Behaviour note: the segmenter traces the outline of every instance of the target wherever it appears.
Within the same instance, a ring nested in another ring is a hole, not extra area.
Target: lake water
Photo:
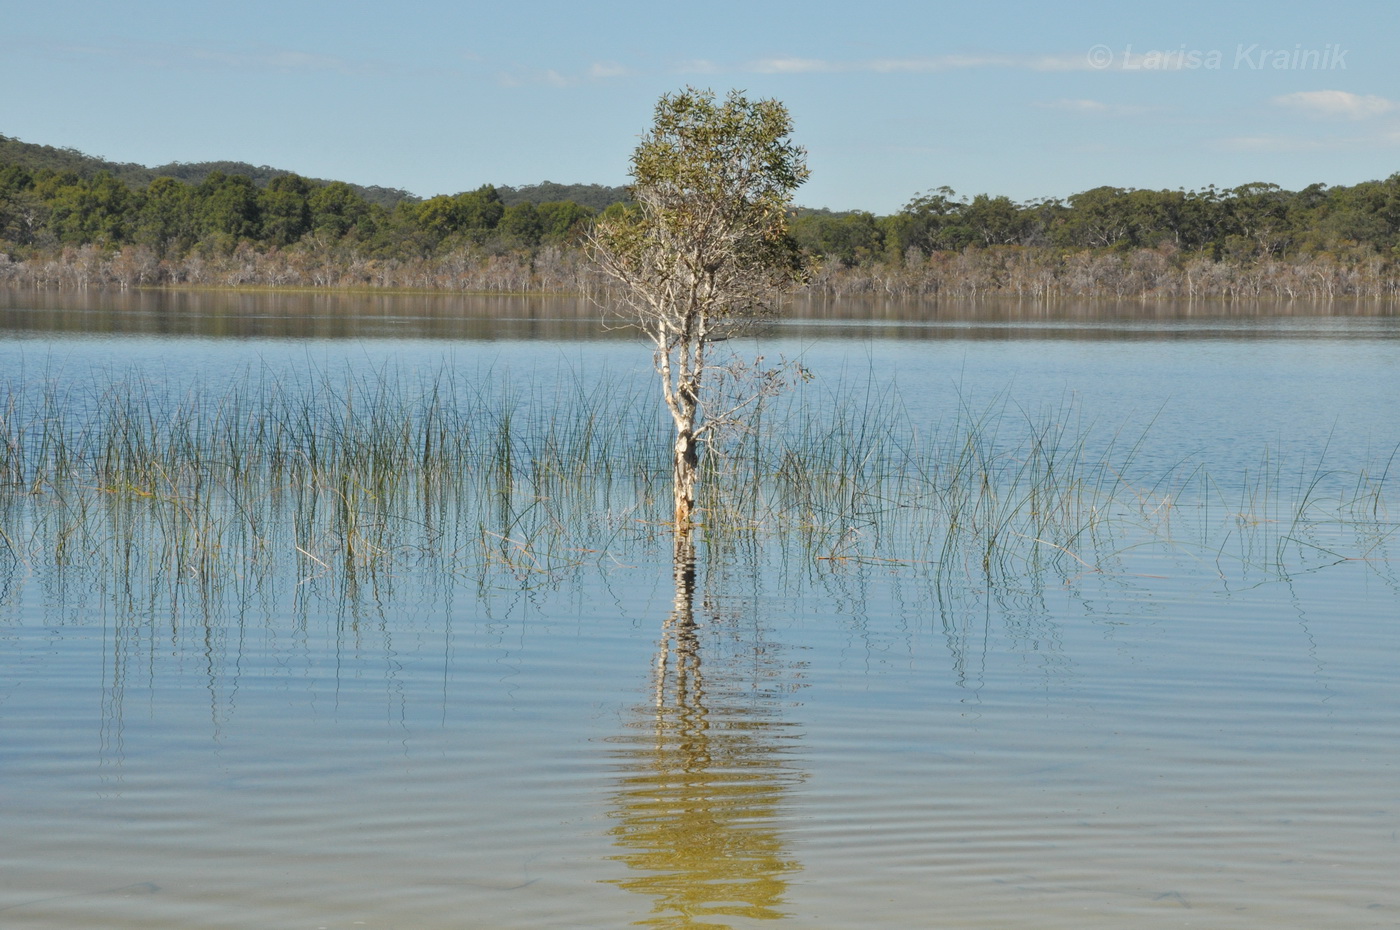
[[[781,412],[853,399],[863,411],[897,410],[911,433],[957,436],[956,422],[992,422],[1012,457],[1029,429],[1062,426],[1087,458],[1123,472],[1095,539],[989,573],[972,560],[862,526],[834,549],[813,549],[776,530],[701,543],[692,590],[678,582],[668,541],[645,527],[665,506],[599,504],[587,552],[558,572],[507,551],[496,564],[404,555],[365,575],[287,543],[264,564],[221,562],[219,584],[187,584],[151,568],[114,570],[116,516],[58,555],[47,496],[5,488],[0,526],[0,926],[22,928],[523,928],[595,926],[1383,928],[1400,926],[1400,586],[1392,455],[1400,441],[1400,316],[1364,305],[813,305],[738,351],[799,358],[815,376]],[[21,397],[60,384],[80,408],[112,383],[153,385],[162,398],[254,379],[288,388],[375,371],[410,377],[456,371],[462,383],[537,400],[579,388],[645,395],[651,375],[646,347],[569,301],[173,294],[57,296],[0,292],[0,396]]]

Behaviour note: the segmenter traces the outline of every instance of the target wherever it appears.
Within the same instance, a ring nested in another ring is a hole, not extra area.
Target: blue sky
[[[796,198],[804,205],[891,213],[918,193],[944,184],[963,194],[1006,194],[1018,200],[1063,196],[1101,184],[1152,189],[1269,181],[1294,189],[1313,183],[1348,184],[1400,172],[1400,16],[1392,2],[1043,3],[715,2],[514,3],[252,0],[230,5],[140,0],[121,2],[0,2],[0,134],[144,165],[229,158],[359,183],[401,187],[421,196],[537,181],[626,183],[627,159],[660,94],[690,85],[780,99],[788,105],[814,174]]]

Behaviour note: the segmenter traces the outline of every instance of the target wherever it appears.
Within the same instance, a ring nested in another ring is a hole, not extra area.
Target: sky
[[[181,0],[0,2],[0,135],[151,166],[177,161],[237,160],[361,184],[403,188],[424,198],[494,184],[627,183],[627,162],[661,95],[691,86],[781,100],[794,117],[794,140],[807,149],[812,176],[795,200],[805,206],[890,214],[924,191],[946,186],[963,195],[1006,195],[1018,201],[1063,197],[1098,186],[1201,189],[1264,181],[1289,189],[1383,179],[1400,170],[1400,14],[1392,0],[1182,2],[763,2],[472,2],[468,0],[277,0],[208,5]]]

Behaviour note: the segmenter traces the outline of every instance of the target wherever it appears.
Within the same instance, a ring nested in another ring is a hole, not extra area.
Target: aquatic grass
[[[1088,461],[1083,432],[1073,432],[1067,409],[1040,418],[1021,410],[1019,435],[1011,439],[1005,406],[976,412],[962,406],[952,424],[925,433],[909,420],[906,408],[891,391],[865,395],[862,403],[851,403],[849,391],[800,408],[779,437],[766,437],[776,464],[770,480],[749,481],[749,488],[773,487],[768,518],[796,528],[819,559],[834,561],[858,558],[950,565],[966,560],[975,551],[980,573],[1007,568],[1020,552],[1027,560],[1076,558],[1073,547],[1101,516],[1091,503],[1091,475],[1106,466]]]
[[[662,553],[670,462],[669,427],[647,391],[563,376],[546,388],[493,373],[470,379],[448,369],[419,376],[380,369],[334,378],[319,373],[294,385],[260,371],[215,391],[198,389],[179,394],[133,375],[105,385],[13,384],[0,402],[0,545],[12,560],[204,586],[240,583],[282,564],[296,565],[302,579],[383,580],[400,566],[430,564],[444,572],[525,584],[554,583],[568,571]],[[699,504],[703,534],[713,549],[773,538],[809,564],[831,570],[858,563],[905,567],[941,578],[1011,586],[1025,573],[1095,571],[1136,546],[1168,547],[1258,568],[1308,561],[1297,550],[1332,551],[1317,535],[1324,525],[1344,525],[1367,537],[1370,552],[1395,529],[1384,521],[1393,491],[1395,450],[1371,470],[1344,476],[1319,460],[1293,474],[1267,449],[1253,472],[1221,482],[1187,459],[1143,481],[1135,461],[1145,437],[1114,434],[1103,444],[1069,400],[1035,412],[998,402],[977,410],[964,401],[940,423],[915,423],[897,392],[866,382],[816,384],[758,403],[747,431],[734,434],[705,457]]]

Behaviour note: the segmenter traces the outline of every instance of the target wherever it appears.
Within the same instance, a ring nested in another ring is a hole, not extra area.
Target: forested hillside
[[[0,281],[14,285],[73,286],[181,284],[420,287],[489,290],[580,290],[590,287],[590,270],[579,246],[598,212],[625,208],[625,188],[547,182],[517,188],[492,186],[420,200],[401,191],[306,178],[291,172],[224,162],[149,168],[94,159],[71,150],[27,144],[0,136]],[[1266,183],[1191,191],[1100,187],[1064,198],[1021,202],[986,193],[966,198],[943,186],[915,197],[894,215],[803,209],[794,212],[791,235],[814,257],[811,290],[822,293],[1092,295],[1139,296],[1387,296],[1400,293],[1400,173],[1383,180],[1333,188],[1319,183],[1294,192]]]
[[[562,184],[546,181],[539,184],[518,187],[504,186],[497,188],[503,203],[509,207],[523,202],[538,204],[552,202],[570,201],[600,212],[613,204],[628,202],[629,196],[626,187],[612,187],[594,184]]]
[[[144,186],[159,177],[169,177],[196,184],[216,172],[247,177],[260,187],[275,177],[294,173],[266,166],[254,166],[243,162],[223,161],[190,163],[174,162],[153,168],[130,163],[117,163],[87,155],[72,149],[27,143],[0,135],[0,165],[17,165],[32,171],[50,170],[71,173],[88,179],[105,172],[131,186]],[[418,199],[406,191],[393,188],[350,184],[351,189],[370,202],[390,207],[401,201]],[[330,183],[324,180],[309,179],[318,184]]]

